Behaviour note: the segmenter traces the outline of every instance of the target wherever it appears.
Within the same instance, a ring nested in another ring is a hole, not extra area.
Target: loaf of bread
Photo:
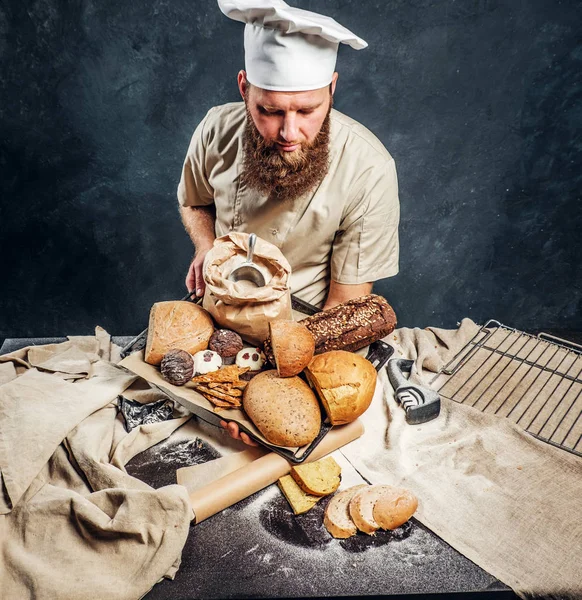
[[[311,332],[314,338],[315,348],[314,353],[319,354],[332,350],[344,350],[354,352],[386,336],[394,330],[397,323],[394,311],[387,301],[381,296],[372,294],[347,301],[334,307],[317,313],[298,322],[303,325]],[[264,351],[267,358],[272,365],[276,364],[270,335],[264,343]]]
[[[339,425],[352,422],[367,410],[371,403],[374,394],[377,377],[377,372],[373,365],[363,357],[355,353],[339,350],[335,350],[314,357],[305,371],[308,380],[320,399],[332,425]]]
[[[351,537],[357,533],[357,528],[350,516],[349,511],[349,505],[352,498],[356,494],[361,490],[368,487],[366,484],[360,484],[349,488],[336,494],[328,503],[324,514],[324,525],[328,531],[333,537],[343,539]]]
[[[332,456],[328,456],[324,458],[313,462],[293,466],[290,473],[292,477],[304,492],[316,496],[323,496],[331,494],[337,490],[341,482],[340,478],[341,468]]]
[[[167,301],[155,303],[152,307],[150,312],[148,332],[144,359],[148,364],[159,365],[164,355],[171,349],[180,349],[192,354],[207,348],[211,336],[214,331],[213,321],[209,313],[198,305],[187,301]]]
[[[315,339],[315,354],[336,350],[344,350],[354,352],[384,337],[393,331],[396,326],[396,316],[393,309],[382,296],[372,294],[347,301],[332,308],[319,312],[300,321],[313,335]]]
[[[270,340],[275,364],[280,377],[288,377],[300,374],[314,356],[315,342],[312,334],[302,323],[286,320],[277,320],[269,323]]]
[[[356,534],[359,530],[373,536],[378,529],[395,529],[409,520],[416,510],[418,502],[413,493],[408,490],[387,485],[371,485],[362,484],[354,486],[335,495],[327,505],[324,516],[324,525],[332,536],[338,538],[347,538]]]
[[[298,377],[279,378],[275,370],[269,370],[258,374],[247,384],[243,397],[243,407],[247,415],[268,442],[276,445],[288,447],[300,447],[313,441],[320,431],[321,425],[321,411],[317,399],[312,391],[304,381]]]

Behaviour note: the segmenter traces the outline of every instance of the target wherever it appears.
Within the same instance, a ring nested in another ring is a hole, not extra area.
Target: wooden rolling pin
[[[195,516],[195,523],[199,523],[204,520],[274,483],[281,477],[289,473],[292,465],[283,457],[271,452],[203,487],[190,493],[190,500]],[[362,435],[364,431],[363,423],[357,420],[349,424],[333,428],[323,439],[313,451],[306,462],[312,462],[347,444]]]

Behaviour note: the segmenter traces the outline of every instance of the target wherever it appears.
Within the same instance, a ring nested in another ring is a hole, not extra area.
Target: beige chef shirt
[[[244,102],[213,107],[195,130],[186,157],[178,190],[178,201],[183,206],[203,206],[216,204],[216,235],[221,236],[232,230],[252,232],[279,247],[292,266],[291,292],[320,307],[326,299],[330,279],[345,284],[360,284],[395,275],[398,271],[398,238],[399,208],[397,178],[394,161],[380,141],[364,126],[336,110],[331,111],[330,150],[330,169],[316,189],[292,201],[277,201],[246,187],[240,179],[243,157],[243,135],[246,115]]]

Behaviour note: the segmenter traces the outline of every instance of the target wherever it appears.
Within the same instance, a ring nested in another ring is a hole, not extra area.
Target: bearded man
[[[245,69],[238,73],[238,86],[243,102],[226,104],[212,108],[195,130],[185,160],[178,192],[182,220],[196,250],[185,281],[189,291],[204,294],[203,262],[216,237],[234,230],[252,232],[279,247],[292,267],[291,293],[324,309],[371,292],[373,282],[398,273],[398,234],[399,208],[396,172],[393,159],[378,139],[362,125],[332,108],[338,75],[335,66],[339,42],[361,50],[367,43],[329,17],[291,7],[281,0],[218,0],[220,9],[228,17],[245,23]]]

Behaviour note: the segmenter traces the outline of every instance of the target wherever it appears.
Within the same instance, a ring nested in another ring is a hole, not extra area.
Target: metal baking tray
[[[299,464],[306,460],[333,426],[322,418],[322,424],[318,435],[309,445],[298,448],[294,451],[290,449],[270,444],[254,436],[252,432],[239,422],[239,428],[257,442],[295,464]],[[201,419],[217,426],[221,420],[228,421],[226,415],[216,413],[183,398],[173,393],[168,389],[155,386]],[[369,344],[366,357],[378,371],[385,366],[394,352],[394,348],[381,340]],[[121,354],[122,358],[144,349],[146,344],[148,329],[145,329],[122,349]],[[292,309],[308,316],[320,312],[320,309],[293,295],[291,295]],[[201,298],[192,301],[194,291],[186,296],[182,300],[200,304]]]
[[[545,333],[534,335],[506,326],[495,320],[489,320],[477,333],[440,371],[431,381],[431,385],[440,395],[480,410],[508,418],[536,438],[574,454],[582,457],[582,346]]]

